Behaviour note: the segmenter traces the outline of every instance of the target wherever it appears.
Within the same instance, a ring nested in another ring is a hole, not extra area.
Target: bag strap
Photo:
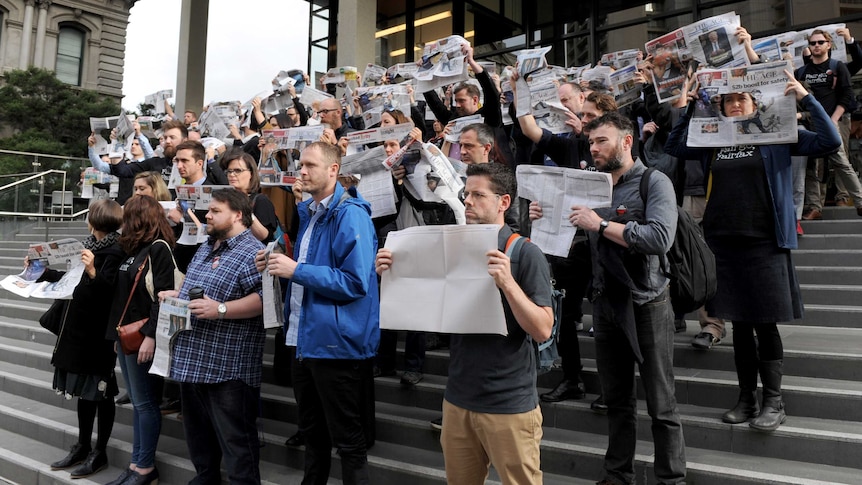
[[[149,255],[146,260],[139,267],[134,280],[133,285],[130,291],[129,296],[126,303],[123,311],[117,325],[118,327],[121,326],[124,319],[132,298],[134,294],[142,273],[148,259],[149,261]]]
[[[504,250],[507,257],[509,257],[511,264],[515,264],[519,262],[520,247],[527,238],[517,233],[513,233],[507,240]]]
[[[173,251],[165,240],[161,239],[157,239],[151,244],[155,244],[156,242],[160,242],[164,244],[168,249],[175,269],[179,269],[174,257]]]

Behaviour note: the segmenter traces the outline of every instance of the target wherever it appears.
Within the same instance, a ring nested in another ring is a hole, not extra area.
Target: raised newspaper
[[[791,64],[785,61],[728,69],[699,71],[697,77],[700,87],[695,111],[689,125],[687,145],[691,147],[723,147],[742,144],[754,145],[765,144],[792,143],[797,142],[796,105],[795,97],[783,95],[788,81],[784,71],[792,69]],[[721,94],[747,91],[754,100],[755,110],[751,115],[730,117],[724,115],[720,108]]]
[[[189,301],[176,298],[166,297],[160,304],[156,332],[156,345],[152,365],[148,373],[165,377],[170,376],[172,346],[177,332],[191,329],[191,313],[188,307]]]
[[[562,104],[559,97],[557,85],[551,82],[545,82],[539,85],[529,85],[522,76],[516,82],[517,101],[516,106],[516,116],[520,117],[525,115],[532,114],[538,126],[555,134],[570,132],[571,128],[566,123],[568,117],[566,113],[568,111]]]
[[[374,148],[343,157],[340,169],[340,174],[346,176],[352,176],[359,179],[358,190],[360,194],[371,206],[373,218],[397,213],[396,204],[396,196],[391,173],[381,162],[387,157],[382,145]]]
[[[28,265],[19,275],[9,275],[0,282],[0,287],[19,296],[49,299],[70,299],[75,288],[83,276],[84,266],[81,260],[81,254],[84,248],[81,242],[72,238],[55,241],[35,244],[31,244],[28,253]],[[47,265],[66,272],[58,282],[36,282],[44,272]]]
[[[467,80],[468,76],[465,60],[462,50],[462,45],[470,45],[462,36],[453,35],[425,44],[420,65],[414,76],[417,81],[416,91],[421,92],[426,92],[442,86]]]

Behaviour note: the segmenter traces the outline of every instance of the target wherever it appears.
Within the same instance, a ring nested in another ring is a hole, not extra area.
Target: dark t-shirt
[[[507,301],[501,293],[509,336],[486,334],[452,334],[450,342],[450,356],[449,375],[445,392],[445,399],[454,405],[475,412],[501,414],[515,414],[531,411],[539,404],[536,388],[536,365],[533,347],[525,332],[516,321]],[[538,306],[551,307],[551,295],[550,274],[547,261],[539,248],[531,243],[524,243],[521,248],[517,268],[513,269],[513,276],[527,296]],[[498,234],[498,249],[504,251],[506,242],[513,231],[504,224]]]
[[[758,147],[746,145],[723,148],[718,151],[711,167],[713,189],[710,195],[703,219],[704,231],[708,238],[719,236],[743,236],[761,238],[775,238],[773,205],[762,157]]]
[[[829,68],[831,62],[827,61],[819,64],[810,63],[805,65],[802,72],[800,81],[808,83],[814,96],[820,103],[828,115],[831,116],[839,104],[847,107],[849,101],[848,97],[850,82],[849,71],[844,63],[838,62],[837,72],[832,72]]]

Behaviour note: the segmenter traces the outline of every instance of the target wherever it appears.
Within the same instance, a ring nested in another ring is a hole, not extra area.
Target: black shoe
[[[115,400],[116,405],[121,405],[130,404],[130,398],[128,393],[125,393]]]
[[[432,428],[438,430],[442,430],[443,424],[442,425],[443,419],[441,415],[439,418],[436,418],[430,421],[430,424]]]
[[[71,471],[71,478],[74,479],[84,478],[94,474],[100,471],[108,466],[107,456],[104,450],[96,449],[89,453],[89,454],[83,463]]]
[[[136,471],[132,471],[128,478],[121,485],[148,485],[152,483],[154,484],[158,483],[159,479],[159,473],[157,468],[154,468],[152,471],[145,475],[142,475]]]
[[[684,318],[680,319],[675,319],[674,323],[675,329],[675,333],[684,333],[687,329],[687,324]]]
[[[414,386],[420,382],[424,377],[422,373],[417,371],[405,371],[402,375],[400,382],[402,386],[409,387]]]
[[[716,345],[721,342],[721,339],[714,336],[708,332],[701,332],[692,339],[691,344],[694,348],[704,350],[708,350],[714,345]]]
[[[181,411],[181,400],[169,400],[164,402],[160,406],[160,411],[162,415],[167,415],[177,413]]]
[[[62,459],[50,465],[52,470],[57,470],[66,469],[77,465],[83,462],[87,457],[91,450],[89,445],[85,446],[77,442],[70,450],[70,453]]]
[[[540,395],[540,399],[545,402],[559,402],[564,400],[573,399],[577,400],[585,397],[586,393],[583,383],[568,379],[563,379],[552,391]]]
[[[303,446],[305,443],[304,437],[301,433],[297,432],[286,440],[285,444],[286,446],[295,447]]]
[[[126,468],[116,479],[106,484],[107,485],[120,485],[124,483],[134,472],[130,469]]]
[[[385,370],[375,366],[373,368],[373,378],[384,377],[389,377],[396,376],[396,371],[393,369],[387,369]]]
[[[740,424],[758,416],[760,413],[760,408],[755,390],[740,390],[740,395],[737,403],[735,407],[725,412],[722,416],[722,421],[729,424]]]
[[[591,403],[590,407],[593,411],[602,414],[607,413],[609,407],[605,403],[601,394]]]

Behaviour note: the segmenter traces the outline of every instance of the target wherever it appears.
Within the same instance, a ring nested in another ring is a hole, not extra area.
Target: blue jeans
[[[221,485],[220,465],[223,454],[230,484],[260,484],[259,464],[260,448],[257,425],[259,394],[259,388],[252,387],[239,380],[233,380],[225,382],[212,384],[180,383],[184,430],[191,460],[198,474],[192,482],[198,485],[210,484]]]
[[[148,374],[152,361],[139,365],[137,361],[138,353],[126,355],[120,350],[118,358],[131,402],[134,408],[133,413],[133,449],[130,462],[140,468],[148,468],[154,466],[156,450],[160,434],[162,417],[159,407],[159,393],[156,385],[161,386],[161,382],[155,377]]]
[[[673,367],[673,342],[674,330],[673,315],[667,290],[661,295],[644,305],[635,305],[634,310],[638,342],[644,361],[638,365],[646,399],[648,412],[652,420],[651,428],[655,447],[655,472],[658,482],[672,484],[684,483],[686,471],[683,434],[679,414],[676,407]],[[615,483],[628,484],[634,480],[634,459],[637,436],[635,365],[637,361],[621,328],[615,320],[606,296],[599,296],[594,303],[594,321],[597,364],[604,400],[608,407],[609,444],[604,463],[606,478]]]

